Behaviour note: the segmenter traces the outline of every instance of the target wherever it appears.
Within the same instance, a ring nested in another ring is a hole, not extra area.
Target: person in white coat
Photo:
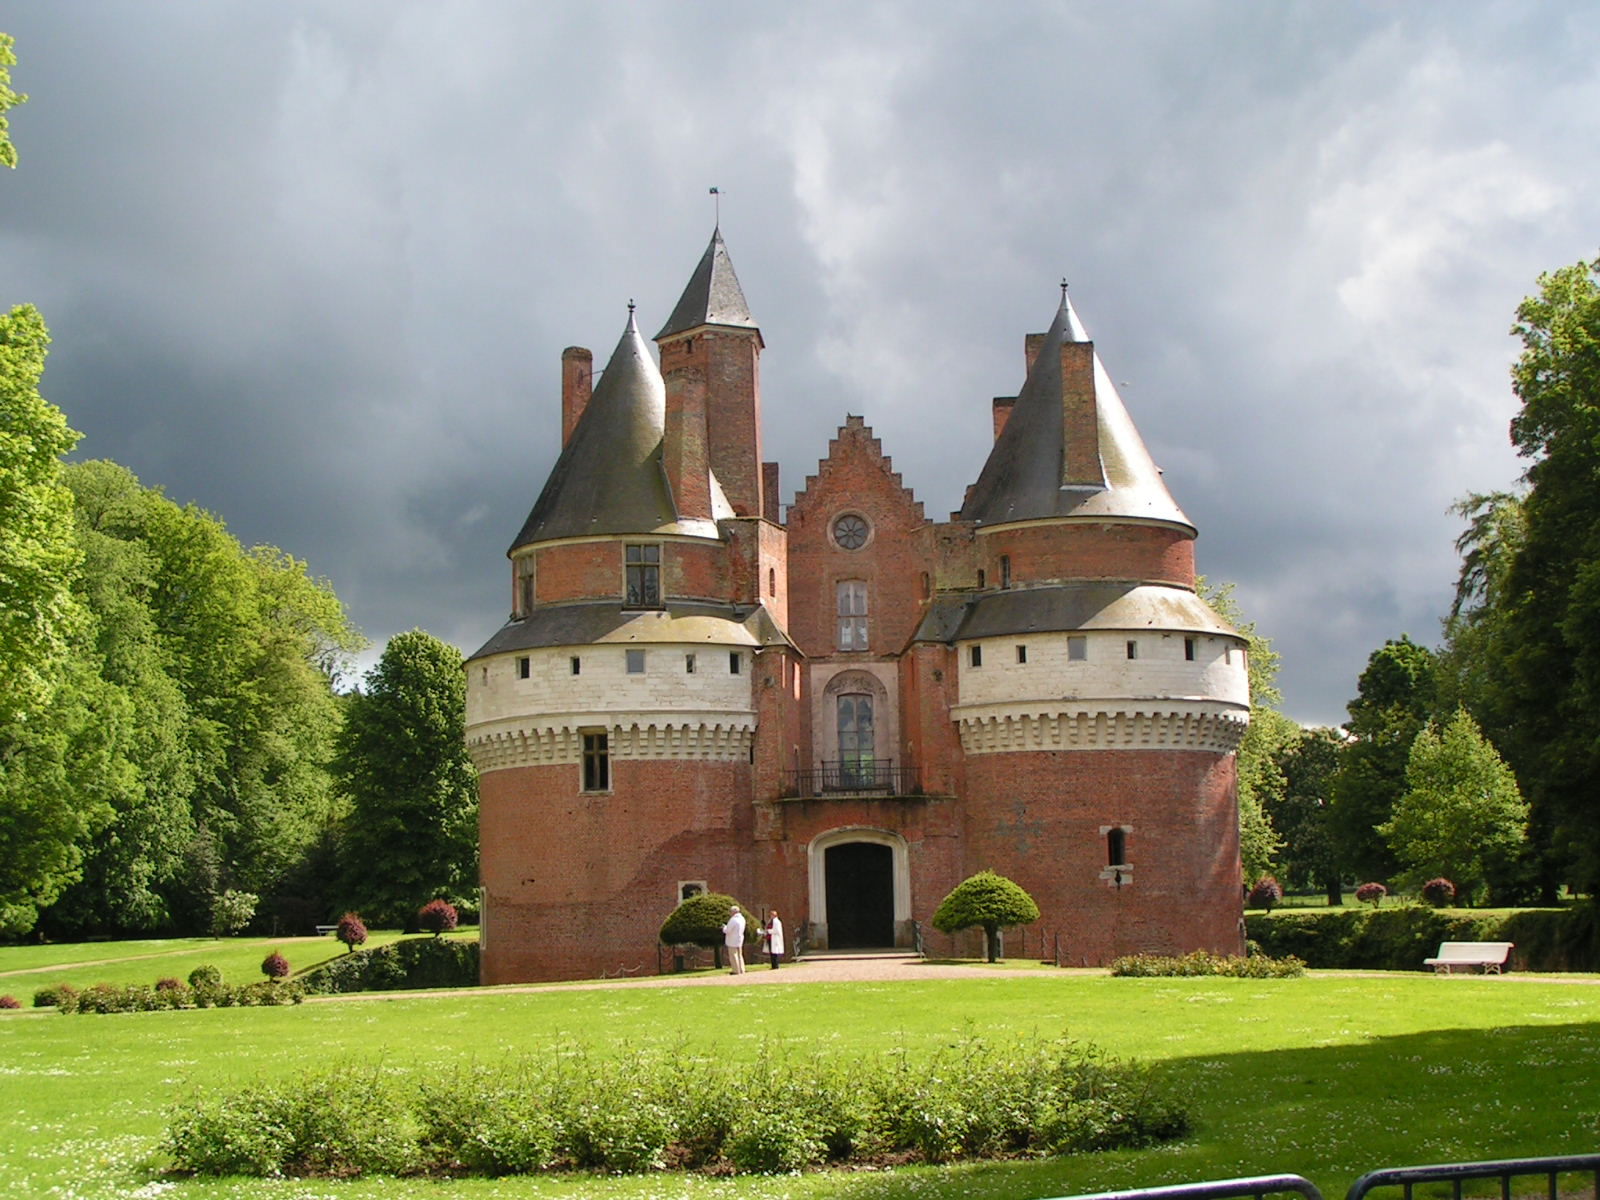
[[[773,908],[768,917],[763,936],[772,969],[777,970],[780,965],[780,960],[785,951],[784,934],[783,926],[777,910]]]
[[[722,927],[731,970],[730,974],[745,974],[745,966],[743,956],[743,946],[745,938],[746,920],[738,905],[732,905],[730,919]]]

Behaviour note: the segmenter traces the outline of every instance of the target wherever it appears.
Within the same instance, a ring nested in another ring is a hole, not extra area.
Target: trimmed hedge
[[[938,1162],[1139,1147],[1183,1136],[1190,1119],[1175,1089],[1144,1066],[1120,1062],[1065,1039],[967,1039],[926,1052],[842,1057],[768,1055],[755,1065],[665,1050],[596,1059],[580,1048],[565,1047],[493,1065],[467,1065],[439,1076],[355,1066],[255,1084],[233,1093],[195,1093],[170,1113],[165,1144],[179,1169],[206,1174],[353,1176],[368,1174],[530,1174],[569,1169],[627,1173],[673,1169],[713,1172],[787,1172],[834,1163]]]
[[[57,989],[55,1004],[60,1013],[101,1014],[221,1007],[253,1007],[298,1004],[304,1002],[305,988],[296,981],[264,981],[244,986],[217,985],[164,987],[159,986],[98,984],[81,990]]]
[[[396,990],[474,987],[479,984],[479,947],[476,941],[435,937],[410,939],[375,948],[358,950],[308,971],[303,977],[308,991],[317,994]]]
[[[1214,955],[1202,949],[1181,956],[1137,955],[1119,957],[1112,962],[1109,973],[1114,976],[1133,977],[1162,977],[1207,976],[1260,979],[1297,977],[1304,974],[1307,965],[1298,958],[1291,956],[1276,958],[1261,954],[1253,954],[1247,957]]]
[[[1565,909],[1533,909],[1504,913],[1432,908],[1410,905],[1377,908],[1348,906],[1317,909],[1288,909],[1246,915],[1246,934],[1272,956],[1296,956],[1314,969],[1427,970],[1423,963],[1445,941],[1509,941],[1515,943],[1511,964],[1517,969],[1541,971],[1600,971],[1600,928],[1592,902]]]

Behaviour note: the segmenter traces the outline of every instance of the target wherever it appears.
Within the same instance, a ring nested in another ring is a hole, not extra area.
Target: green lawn
[[[971,980],[659,989],[635,982],[615,990],[491,991],[424,997],[340,998],[287,1009],[237,1009],[73,1017],[30,1011],[0,1015],[0,1194],[86,1200],[114,1197],[239,1198],[286,1200],[478,1200],[483,1197],[853,1197],[1020,1198],[1282,1171],[1304,1173],[1335,1200],[1358,1173],[1382,1165],[1594,1151],[1600,1138],[1600,981],[1329,975],[1282,981],[1123,979],[1048,971],[1009,979],[975,968]],[[720,1179],[668,1176],[452,1181],[157,1181],[157,1149],[165,1107],[189,1086],[223,1085],[350,1060],[420,1073],[446,1063],[544,1053],[578,1040],[609,1054],[654,1044],[745,1058],[932,1046],[973,1028],[1001,1037],[1068,1034],[1117,1053],[1165,1062],[1191,1098],[1197,1130],[1180,1145],[1059,1160],[793,1177]]]

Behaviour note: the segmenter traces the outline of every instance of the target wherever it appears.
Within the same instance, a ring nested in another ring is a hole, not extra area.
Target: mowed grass
[[[340,998],[287,1009],[237,1009],[73,1017],[30,1011],[0,1015],[0,1196],[329,1200],[478,1200],[483,1197],[984,1198],[1006,1200],[1284,1171],[1306,1174],[1335,1200],[1358,1174],[1378,1166],[1600,1150],[1600,988],[1595,981],[1327,974],[1283,981],[1126,979],[1057,971],[1009,979],[975,968],[970,979],[846,984],[802,983],[803,963],[789,985],[653,987],[641,980],[608,990],[484,991],[438,996]],[[1183,1142],[1161,1148],[1051,1160],[780,1177],[547,1177],[489,1180],[161,1180],[159,1146],[165,1110],[185,1092],[353,1062],[413,1073],[586,1047],[593,1053],[627,1056],[646,1046],[750,1061],[780,1056],[802,1065],[816,1052],[914,1054],[976,1030],[997,1038],[1070,1037],[1164,1065],[1191,1102],[1196,1128]]]

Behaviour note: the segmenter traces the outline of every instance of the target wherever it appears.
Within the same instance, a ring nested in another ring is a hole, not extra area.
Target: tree
[[[420,908],[417,914],[417,925],[421,930],[433,933],[436,938],[456,928],[459,918],[457,908],[442,898],[435,898]]]
[[[0,165],[15,168],[18,157],[9,135],[9,119],[7,114],[11,108],[26,101],[28,97],[24,94],[15,92],[10,86],[9,67],[15,65],[14,40],[11,35],[0,33]]]
[[[350,697],[346,723],[337,740],[336,776],[350,803],[342,829],[347,892],[352,904],[382,924],[402,925],[413,917],[418,896],[463,895],[476,883],[477,815],[476,774],[465,750],[465,673],[460,652],[429,634],[416,630],[392,637],[376,667],[366,676],[364,691]]]
[[[729,919],[731,911],[739,903],[732,897],[723,893],[706,892],[689,898],[680,903],[666,919],[659,932],[659,940],[666,945],[696,945],[713,949],[717,966],[722,966],[721,949],[724,943],[722,927]],[[739,905],[746,918],[746,932],[756,929],[756,920]]]
[[[340,918],[335,930],[336,939],[347,946],[347,953],[353,953],[356,946],[363,944],[368,938],[368,930],[359,915],[354,912],[347,912]]]
[[[1405,788],[1405,769],[1413,740],[1432,714],[1436,675],[1433,653],[1404,635],[1373,652],[1358,682],[1358,695],[1348,706],[1352,718],[1345,727],[1351,739],[1343,752],[1340,772],[1334,784],[1331,822],[1342,873],[1359,878],[1386,879],[1397,873],[1399,862],[1377,828],[1388,819]]]
[[[1409,887],[1417,887],[1432,877],[1447,875],[1455,881],[1458,896],[1480,900],[1493,878],[1504,878],[1526,836],[1528,810],[1513,774],[1464,710],[1458,710],[1441,732],[1432,722],[1417,735],[1410,752],[1406,773],[1406,788],[1389,819],[1378,828],[1407,869],[1402,879]]]
[[[1000,928],[1031,923],[1039,919],[1040,913],[1037,904],[1025,890],[1013,881],[986,869],[968,878],[946,895],[935,912],[931,922],[937,930],[948,933],[972,927],[982,927],[985,932],[987,962],[997,962]]]
[[[211,934],[218,938],[231,935],[244,928],[254,916],[259,899],[255,894],[228,889],[221,894],[213,908]]]
[[[1282,751],[1277,762],[1284,780],[1283,792],[1267,811],[1274,828],[1280,832],[1283,842],[1279,857],[1281,872],[1291,887],[1324,889],[1330,905],[1342,904],[1342,886],[1330,818],[1330,802],[1344,744],[1344,736],[1337,730],[1320,728],[1306,730]]]

